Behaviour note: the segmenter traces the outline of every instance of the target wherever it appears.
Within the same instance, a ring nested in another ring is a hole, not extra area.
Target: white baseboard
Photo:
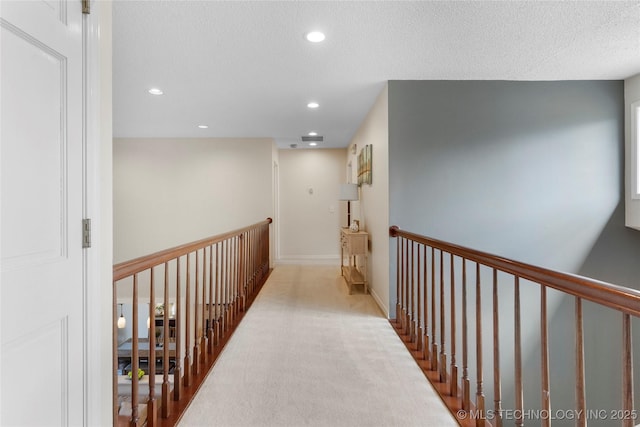
[[[384,316],[385,318],[389,319],[389,311],[387,307],[384,304],[375,291],[375,290],[370,287],[369,286],[369,291],[374,300],[378,306],[381,312]]]
[[[339,256],[329,255],[312,255],[310,256],[282,256],[274,261],[274,265],[332,265],[339,266],[340,260]]]

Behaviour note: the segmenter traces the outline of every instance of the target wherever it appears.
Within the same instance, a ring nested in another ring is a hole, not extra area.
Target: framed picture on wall
[[[372,144],[368,144],[362,149],[361,149],[358,155],[358,185],[367,184],[372,185]]]
[[[366,169],[365,182],[370,185],[372,184],[372,145],[370,144],[365,147],[365,157]]]
[[[362,185],[363,181],[363,177],[362,173],[363,169],[363,150],[361,150],[358,154],[358,159],[357,157],[358,162],[357,175],[357,181],[359,186]]]

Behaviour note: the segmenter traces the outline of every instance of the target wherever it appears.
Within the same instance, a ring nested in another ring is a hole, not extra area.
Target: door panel
[[[37,396],[45,397],[45,408],[40,408],[40,403],[33,400],[34,393],[28,399],[21,393],[3,393],[3,406],[10,409],[11,414],[3,414],[2,425],[13,426],[38,425],[69,425],[68,421],[70,404],[66,390],[69,386],[67,380],[69,373],[67,335],[68,337],[67,318],[44,326],[24,336],[19,338],[3,349],[3,363],[7,366],[25,367],[22,361],[25,354],[41,354],[43,345],[47,346],[46,357],[42,357],[37,368],[32,367],[27,371],[15,369],[3,369],[3,384],[11,384],[32,383],[37,389]],[[36,371],[39,376],[33,376]],[[37,404],[38,410],[33,410]]]
[[[79,1],[4,1],[0,2],[0,320],[0,425],[82,425],[84,413],[83,389],[85,382],[83,326],[84,322],[84,283],[81,226],[83,202],[83,62],[81,5]]]
[[[11,62],[2,65],[2,94],[9,99],[19,100],[2,110],[3,128],[8,134],[2,149],[3,181],[8,188],[3,188],[2,221],[3,240],[13,243],[3,247],[2,258],[3,269],[45,261],[53,261],[66,254],[63,225],[68,222],[65,213],[66,187],[62,166],[66,163],[65,126],[62,122],[67,106],[63,88],[59,82],[67,80],[65,58],[15,28],[2,27],[2,58],[11,58]],[[27,224],[31,238],[23,238],[25,231],[22,226]],[[37,103],[18,101],[33,98],[43,99]]]

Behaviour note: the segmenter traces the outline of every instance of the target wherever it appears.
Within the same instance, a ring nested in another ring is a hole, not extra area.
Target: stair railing
[[[608,425],[634,426],[640,419],[634,407],[632,319],[640,317],[640,291],[534,266],[405,231],[393,225],[390,229],[390,236],[396,239],[396,315],[392,323],[422,369],[460,424],[464,426],[502,426],[503,421],[523,427],[525,420],[536,420],[532,424],[549,427],[555,415],[571,416],[577,426],[586,426],[588,419],[608,419]],[[586,399],[583,300],[619,313],[621,341],[620,378],[622,400],[619,409],[605,411],[588,407]],[[574,378],[575,408],[562,414],[552,411],[550,376],[548,292],[551,288],[574,298]],[[539,287],[540,303],[539,316],[540,400],[538,409],[527,408],[524,401],[521,281]],[[513,376],[510,371],[507,377],[513,380],[514,406],[507,412],[502,406],[503,377],[500,350],[510,346],[513,351]],[[501,297],[510,286],[513,293],[512,318],[514,333],[513,343],[500,343],[500,308],[506,301]],[[485,401],[485,357],[492,359],[493,369],[487,376],[492,387],[493,406]],[[491,313],[490,337],[483,325],[488,319],[482,313],[489,305]],[[469,304],[467,297],[470,292],[475,296],[475,304]],[[483,304],[482,296],[491,294],[490,303]],[[461,370],[459,364],[458,344],[461,344]],[[469,347],[470,337],[475,343],[475,349]],[[470,360],[475,361],[475,366],[469,366]],[[469,323],[475,323],[475,329],[469,327]],[[475,369],[475,379],[469,372]]]
[[[269,273],[269,224],[273,221],[269,219],[243,228],[176,247],[115,265],[113,269],[113,317],[118,320],[116,308],[121,307],[128,302],[131,308],[131,337],[122,342],[118,338],[118,327],[115,321],[113,328],[113,354],[114,366],[113,385],[114,425],[140,426],[175,425],[180,416],[214,362],[221,349],[266,280]],[[147,317],[147,338],[140,337],[140,319]],[[140,380],[136,374],[143,363],[145,375]],[[140,310],[139,304],[148,305],[148,310]]]

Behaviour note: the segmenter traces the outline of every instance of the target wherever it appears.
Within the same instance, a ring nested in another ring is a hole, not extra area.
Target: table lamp
[[[351,212],[350,205],[350,201],[356,201],[359,199],[358,194],[358,185],[354,183],[346,183],[344,184],[340,184],[340,193],[339,200],[343,201],[347,201],[347,226],[348,228],[351,222],[350,217]]]

